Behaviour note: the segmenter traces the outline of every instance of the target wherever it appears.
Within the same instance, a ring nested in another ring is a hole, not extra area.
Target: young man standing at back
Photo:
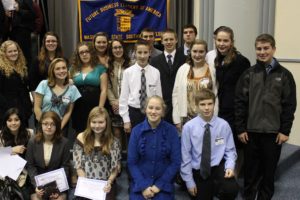
[[[185,56],[181,55],[176,49],[177,39],[177,35],[173,29],[166,29],[161,36],[161,41],[164,47],[164,52],[150,60],[150,64],[159,70],[160,74],[162,89],[163,98],[167,106],[165,116],[165,120],[172,124],[173,124],[172,115],[172,95],[176,74],[180,66],[185,63]]]
[[[294,118],[294,113],[296,109],[296,87],[294,79],[291,73],[285,68],[279,64],[277,60],[273,57],[276,50],[275,39],[270,34],[261,34],[256,38],[255,47],[257,59],[257,63],[246,71],[240,78],[236,88],[235,111],[236,127],[239,139],[245,144],[244,149],[244,185],[245,189],[244,196],[246,200],[262,199],[267,200],[271,199],[274,193],[274,177],[278,161],[280,156],[282,144],[288,140]]]
[[[188,55],[190,51],[190,47],[193,42],[195,41],[197,34],[197,28],[192,24],[188,24],[183,27],[182,35],[183,34],[184,45],[178,48],[178,50],[182,55],[186,56]]]

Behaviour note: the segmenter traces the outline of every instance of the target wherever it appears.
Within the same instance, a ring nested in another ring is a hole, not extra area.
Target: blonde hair
[[[27,77],[27,72],[26,61],[23,53],[19,45],[15,42],[11,40],[6,40],[8,41],[3,42],[0,48],[0,70],[8,77],[14,73],[14,71],[21,76],[22,80],[25,77]],[[8,47],[12,45],[14,45],[17,47],[18,53],[18,57],[15,63],[12,62],[7,58],[6,53]]]
[[[102,134],[101,133],[100,142],[99,140],[102,154],[106,155],[110,155],[110,150],[114,139],[111,128],[111,123],[110,118],[106,109],[101,107],[95,107],[90,111],[87,122],[87,127],[83,133],[84,145],[84,153],[89,154],[93,151],[94,147],[95,139],[95,135],[90,125],[92,120],[97,117],[104,117],[106,121],[106,127]]]

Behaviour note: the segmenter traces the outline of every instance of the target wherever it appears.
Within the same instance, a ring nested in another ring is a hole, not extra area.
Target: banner
[[[92,40],[94,34],[98,32],[105,32],[109,35],[110,39],[121,39],[126,42],[135,42],[139,37],[140,32],[144,28],[152,28],[155,32],[155,37],[160,39],[161,32],[165,30],[167,26],[167,0],[78,0],[79,16],[80,41],[85,41]]]

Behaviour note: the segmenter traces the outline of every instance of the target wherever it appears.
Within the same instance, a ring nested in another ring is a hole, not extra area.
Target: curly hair
[[[95,51],[94,51],[91,43],[83,41],[83,42],[78,43],[76,49],[73,54],[70,60],[71,67],[70,72],[71,78],[73,78],[74,74],[81,71],[81,67],[83,64],[79,55],[79,48],[83,46],[87,46],[91,55],[90,61],[90,65],[93,67],[95,67],[96,66],[98,61]]]
[[[15,42],[11,40],[6,40],[8,41],[3,42],[0,48],[0,70],[8,77],[14,73],[14,71],[21,76],[22,79],[26,78],[28,74],[27,73],[26,61],[23,53],[19,45]],[[16,61],[14,63],[9,60],[6,55],[7,48],[12,45],[14,45],[17,47],[18,53],[18,57]]]
[[[39,53],[38,57],[39,65],[39,69],[40,73],[44,73],[46,69],[45,66],[46,61],[49,60],[49,53],[47,49],[45,43],[46,45],[46,40],[48,36],[52,36],[56,38],[57,42],[57,47],[55,51],[55,58],[59,57],[63,57],[63,54],[61,45],[60,40],[57,34],[53,32],[48,32],[44,35],[43,39],[40,52]]]

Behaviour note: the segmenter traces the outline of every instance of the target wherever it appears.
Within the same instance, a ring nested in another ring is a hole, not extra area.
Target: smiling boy
[[[244,175],[245,199],[254,200],[257,195],[257,199],[271,199],[274,192],[274,177],[278,161],[280,156],[282,144],[288,140],[294,118],[294,113],[296,109],[296,87],[293,75],[276,60],[274,56],[276,50],[275,39],[270,34],[261,34],[256,39],[255,44],[255,48],[257,59],[257,63],[246,71],[240,78],[236,89],[235,110],[236,128],[241,142],[245,144],[244,149],[244,154],[245,164]]]

